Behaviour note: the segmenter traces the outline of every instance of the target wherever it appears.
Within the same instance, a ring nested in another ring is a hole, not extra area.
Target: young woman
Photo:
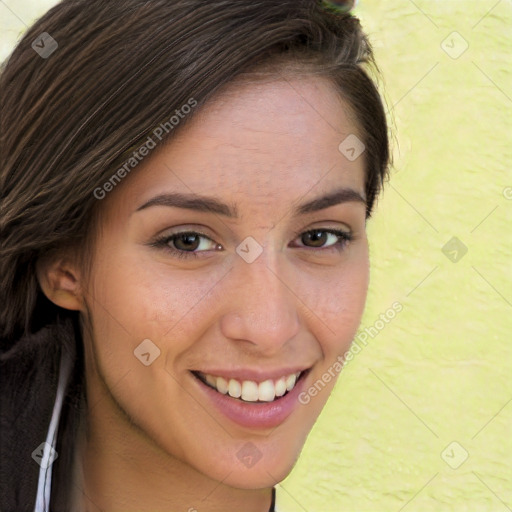
[[[371,48],[357,18],[333,5],[311,0],[122,0],[63,0],[28,30],[4,66],[0,79],[1,107],[0,327],[1,343],[1,511],[257,511],[280,510],[274,487],[289,474],[334,385],[361,318],[367,293],[369,265],[365,227],[389,167],[387,126],[382,101],[367,69],[374,66]]]

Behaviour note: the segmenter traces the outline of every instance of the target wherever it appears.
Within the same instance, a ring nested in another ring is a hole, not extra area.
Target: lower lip
[[[244,402],[218,392],[204,383],[192,374],[192,377],[199,386],[201,390],[221,413],[234,422],[241,426],[249,428],[274,428],[280,425],[300,404],[298,397],[304,385],[305,378],[309,372],[306,371],[297,382],[294,388],[282,397],[272,402]]]

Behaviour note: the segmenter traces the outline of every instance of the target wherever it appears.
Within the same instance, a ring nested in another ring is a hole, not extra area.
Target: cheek
[[[212,269],[202,272],[199,277],[195,271],[187,272],[155,261],[149,262],[142,252],[120,246],[107,248],[97,259],[93,279],[93,286],[88,294],[93,321],[96,357],[106,379],[110,382],[120,378],[127,370],[148,375],[134,353],[143,340],[150,339],[160,352],[157,367],[163,360],[175,360],[192,345],[209,319],[202,303],[207,301],[208,293],[222,277],[223,269]]]
[[[304,408],[305,415],[303,419],[304,424],[308,424],[309,418],[318,418],[330,395],[343,368],[342,357],[349,349],[359,327],[365,306],[369,279],[369,267],[367,245],[365,244],[346,265],[340,267],[337,272],[332,272],[329,279],[325,280],[321,286],[309,287],[310,303],[314,305],[308,326],[309,331],[314,335],[319,344],[322,354],[322,359],[315,369],[310,374],[307,379],[305,389],[298,398]],[[314,289],[315,293],[310,292]]]
[[[326,269],[323,274],[312,274],[299,278],[300,288],[299,296],[308,307],[310,311],[307,315],[309,321],[308,328],[319,342],[326,360],[332,360],[348,349],[359,327],[365,306],[369,281],[369,271],[368,248],[366,240],[354,248],[343,263],[336,267]]]
[[[179,356],[201,337],[215,319],[210,317],[220,301],[233,300],[236,308],[236,298],[228,299],[232,294],[222,292],[226,268],[220,266],[207,266],[189,271],[153,261],[149,263],[145,253],[117,245],[108,247],[97,259],[92,290],[92,312],[99,356],[103,361],[114,361],[112,371],[120,373],[122,368],[138,367],[133,352],[143,340],[149,339],[156,343],[165,360],[179,362]],[[288,266],[288,272],[282,276],[296,296],[295,306],[304,326],[318,342],[326,360],[331,360],[348,349],[360,323],[366,299],[369,269],[367,244],[365,240],[352,249],[339,265],[313,267],[308,263],[302,265],[296,262]]]
[[[138,336],[161,335],[171,329],[186,316],[194,314],[194,306],[208,295],[208,291],[216,283],[216,272],[204,273],[200,278],[187,272],[170,270],[163,265],[149,265],[143,262],[139,267],[119,258],[109,270],[98,275],[95,285],[94,297],[105,306],[106,313],[111,317],[109,321],[116,321],[131,334]]]

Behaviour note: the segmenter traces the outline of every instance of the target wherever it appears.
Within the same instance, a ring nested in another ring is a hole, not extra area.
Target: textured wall
[[[373,511],[504,511],[512,509],[512,21],[512,2],[508,0],[441,1],[361,0],[355,10],[370,35],[384,79],[384,91],[395,122],[395,168],[373,219],[368,224],[373,266],[370,293],[360,332],[368,334],[366,344],[359,338],[360,351],[346,367],[327,406],[316,425],[292,474],[282,484],[278,499],[286,512]],[[23,29],[55,1],[4,0],[0,5],[3,32],[0,50],[3,59]],[[379,320],[396,300],[404,309],[387,323]]]

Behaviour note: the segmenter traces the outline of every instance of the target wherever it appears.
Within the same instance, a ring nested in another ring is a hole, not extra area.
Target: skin
[[[39,268],[38,277],[47,297],[63,307],[80,310],[93,327],[84,331],[88,409],[86,431],[80,452],[84,470],[83,499],[88,510],[129,511],[268,511],[272,486],[288,476],[337,379],[333,379],[306,405],[298,404],[293,413],[276,429],[243,429],[213,408],[189,371],[209,366],[255,368],[312,367],[303,389],[308,389],[349,347],[361,319],[367,294],[369,269],[364,202],[349,201],[306,215],[291,215],[294,207],[344,186],[364,195],[364,158],[350,162],[337,148],[348,134],[359,134],[332,84],[325,78],[306,75],[257,82],[231,84],[206,105],[169,144],[159,146],[103,200],[91,274],[86,277],[67,255]],[[139,206],[162,192],[184,192],[211,196],[238,209],[239,219],[167,206],[154,206],[135,212]],[[191,247],[200,257],[183,259],[149,245],[158,235],[197,230],[207,236]],[[317,244],[300,234],[313,228],[350,230],[354,238],[339,251],[335,248],[339,238],[328,234]],[[143,339],[150,339],[162,351],[150,366],[144,366],[133,354]],[[264,248],[262,254],[249,265],[234,250],[250,235]],[[261,459],[249,469],[235,455],[249,441],[261,451]]]

